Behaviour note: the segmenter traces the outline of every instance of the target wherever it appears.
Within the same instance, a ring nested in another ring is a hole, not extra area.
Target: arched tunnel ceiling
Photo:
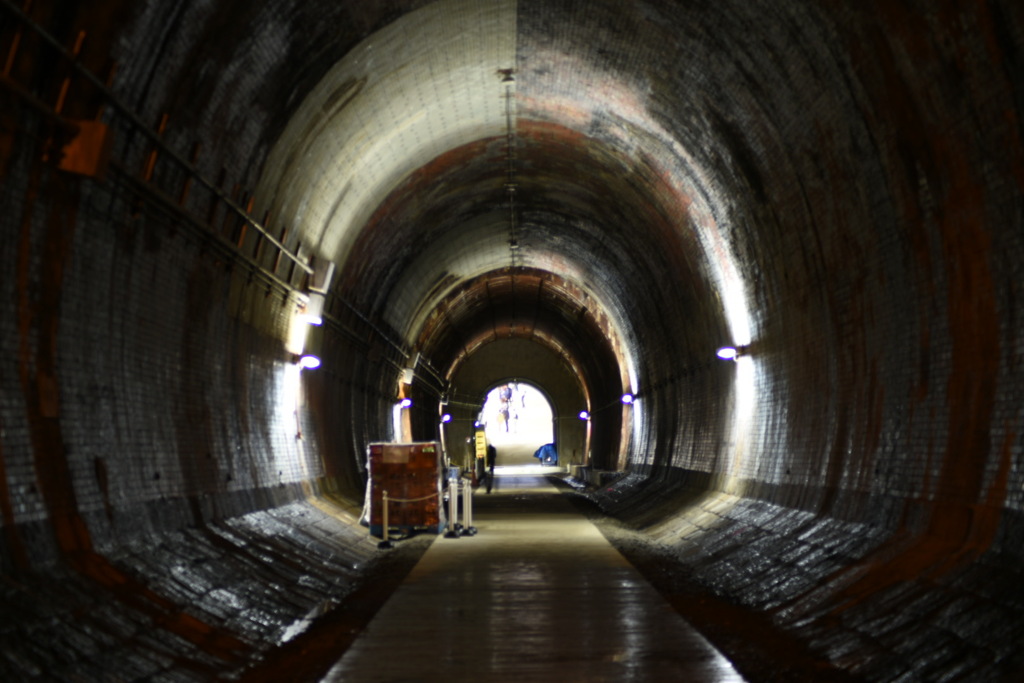
[[[5,1],[0,157],[4,198],[0,314],[0,494],[2,609],[18,616],[0,637],[0,680],[162,677],[181,669],[203,680],[246,677],[240,667],[324,641],[308,614],[374,580],[373,548],[356,519],[366,490],[366,444],[392,437],[396,378],[419,349],[485,387],[502,374],[475,370],[518,346],[548,357],[526,367],[564,390],[565,429],[588,435],[570,465],[589,466],[595,502],[681,562],[665,570],[715,599],[699,608],[721,634],[721,614],[745,625],[732,640],[771,624],[813,656],[806,679],[835,663],[841,678],[1002,680],[1024,670],[1021,566],[1024,543],[1024,323],[1024,4],[1018,0],[515,0],[244,0]],[[288,330],[307,330],[301,311],[311,255],[338,263],[324,322],[305,349],[324,358],[317,372],[301,370]],[[405,413],[415,441],[439,435],[440,368],[414,364],[413,407]],[[505,103],[513,105],[518,250],[509,249]],[[86,175],[66,165],[87,130],[108,132],[109,165],[98,140]],[[627,407],[611,392],[624,372],[640,377],[638,400]],[[577,374],[588,383],[592,420],[574,419]],[[753,343],[733,364],[714,358],[715,342]],[[515,68],[512,101],[504,99],[502,69]],[[580,370],[569,373],[549,349],[561,349]],[[284,242],[294,262],[268,246],[267,235]]]
[[[429,357],[443,361],[445,366],[453,368],[483,345],[501,339],[525,339],[548,347],[574,369],[577,376],[614,385],[623,379],[616,372],[624,363],[616,334],[600,310],[587,307],[594,302],[586,293],[551,273],[532,269],[511,268],[469,279],[453,289],[445,299],[434,307],[422,328],[417,346]]]
[[[298,109],[269,159],[259,193],[276,213],[284,213],[300,224],[307,239],[326,257],[343,262],[356,233],[387,194],[403,177],[454,147],[504,132],[506,117],[499,69],[515,68],[515,1],[481,2],[449,0],[413,10],[362,41],[331,69]]]
[[[625,58],[568,49],[586,38],[551,34],[543,15],[567,9],[520,2],[483,3],[447,0],[413,10],[364,40],[331,69],[298,110],[270,156],[258,193],[267,211],[298,230],[302,243],[340,264],[337,287],[343,296],[420,347],[431,344],[420,332],[432,314],[436,334],[452,334],[437,326],[436,308],[466,282],[518,267],[551,274],[551,297],[519,302],[520,314],[499,306],[489,313],[495,328],[512,328],[521,320],[542,318],[578,295],[559,290],[563,283],[586,294],[612,344],[627,367],[637,337],[661,326],[665,298],[684,314],[743,342],[749,333],[743,289],[719,223],[728,217],[712,183],[695,159],[653,115],[655,90],[645,74],[621,70]],[[562,327],[551,344],[562,349],[582,346],[564,338],[579,331]],[[600,11],[584,22],[583,31],[600,30]],[[655,329],[665,339],[679,336],[681,329]],[[510,211],[510,186],[514,188],[515,211]],[[463,339],[456,347],[466,348],[475,340]]]

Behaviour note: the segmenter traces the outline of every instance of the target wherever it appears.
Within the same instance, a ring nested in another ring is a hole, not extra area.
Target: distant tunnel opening
[[[511,380],[500,384],[488,393],[482,405],[480,416],[488,441],[498,449],[498,463],[503,466],[537,465],[539,460],[533,456],[537,450],[548,444],[555,445],[555,414],[545,392],[528,383]]]

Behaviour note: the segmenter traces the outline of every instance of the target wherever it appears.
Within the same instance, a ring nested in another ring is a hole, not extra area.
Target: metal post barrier
[[[392,548],[393,546],[389,539],[389,530],[388,507],[389,499],[387,490],[382,491],[382,510],[383,526],[382,541],[378,544],[378,548],[383,549]]]
[[[472,502],[472,488],[468,482],[463,482],[462,488],[463,496],[463,513],[464,527],[463,532],[471,536],[476,535],[477,529],[473,525]]]
[[[458,538],[462,535],[459,530],[457,522],[458,500],[458,487],[457,480],[449,480],[449,507],[448,530],[445,535],[446,538]]]

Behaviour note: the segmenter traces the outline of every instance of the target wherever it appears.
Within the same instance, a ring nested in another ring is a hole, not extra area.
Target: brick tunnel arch
[[[618,411],[617,425],[592,437],[601,467],[621,475],[593,497],[602,509],[645,531],[715,596],[764,617],[846,673],[880,681],[901,676],[992,678],[1021,672],[1021,410],[1022,116],[1024,20],[1017,2],[805,3],[605,1],[182,2],[3,3],[1,15],[0,214],[0,525],[1,608],[18,618],[3,630],[2,677],[158,677],[183,661],[195,679],[244,670],[307,613],[357,583],[371,554],[354,519],[365,482],[365,445],[384,436],[408,371],[417,434],[436,436],[438,411],[469,357],[500,340],[556,350],[594,408]],[[297,370],[303,352],[321,357],[320,369]],[[713,355],[726,344],[741,347],[735,363]],[[616,402],[628,390],[639,397],[633,409]],[[297,587],[285,598],[270,589],[284,582]]]
[[[548,346],[522,339],[505,338],[493,340],[480,346],[454,369],[451,382],[452,393],[447,407],[455,419],[450,433],[455,442],[470,437],[472,424],[480,408],[480,401],[499,381],[515,378],[542,388],[555,414],[555,440],[565,457],[565,462],[581,466],[590,465],[596,456],[588,450],[588,429],[577,418],[578,412],[588,406],[587,397],[578,375],[565,359]],[[605,449],[596,454],[597,461],[602,462],[612,454]]]
[[[430,313],[422,316],[415,348],[443,369],[445,393],[474,401],[485,383],[503,376],[519,376],[550,387],[556,409],[562,417],[557,440],[565,442],[566,452],[575,455],[571,462],[615,471],[628,452],[629,442],[621,438],[622,416],[618,400],[629,381],[629,360],[618,350],[623,347],[618,329],[600,313],[600,305],[588,291],[550,272],[520,267],[489,272],[454,286],[424,305]],[[564,417],[586,409],[599,416],[588,430]]]

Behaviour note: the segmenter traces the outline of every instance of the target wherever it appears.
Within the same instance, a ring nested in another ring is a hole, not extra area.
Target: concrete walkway
[[[479,490],[474,498],[477,536],[449,539],[439,536],[410,574],[324,680],[372,682],[455,681],[560,681],[742,681],[729,662],[691,628],[581,514],[542,477],[506,475],[496,478],[496,489],[490,496]]]

